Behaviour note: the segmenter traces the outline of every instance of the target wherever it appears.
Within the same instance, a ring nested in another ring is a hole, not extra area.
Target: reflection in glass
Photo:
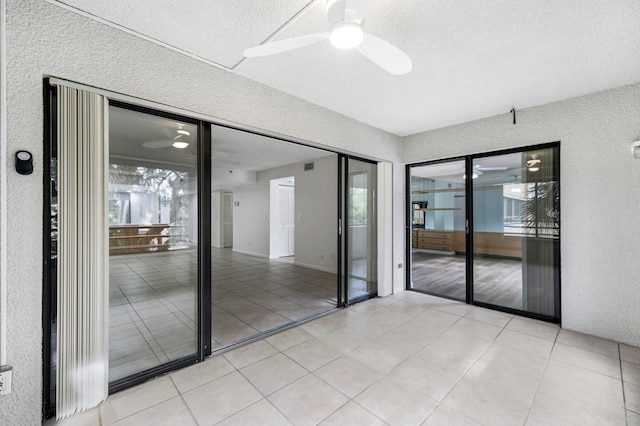
[[[348,222],[347,226],[348,238],[347,255],[348,297],[350,301],[368,297],[377,293],[377,217],[376,213],[377,165],[349,158],[348,170],[349,170],[347,199],[348,215]]]
[[[474,169],[487,170],[482,176],[473,180],[474,210],[474,250],[473,254],[474,276],[474,300],[548,316],[556,316],[555,296],[558,283],[557,265],[559,249],[559,189],[557,147],[497,156],[478,158],[473,161]]]
[[[462,300],[466,298],[465,194],[464,171],[464,160],[411,167],[411,243],[412,247],[411,288],[432,294]]]
[[[110,106],[109,197],[110,343],[110,363],[109,378],[111,382],[196,353],[197,349],[196,331],[197,245],[197,226],[196,125]]]
[[[211,157],[211,220],[212,262],[211,291],[212,295],[211,344],[215,351],[333,309],[337,306],[338,243],[336,230],[338,203],[338,154],[212,124]]]

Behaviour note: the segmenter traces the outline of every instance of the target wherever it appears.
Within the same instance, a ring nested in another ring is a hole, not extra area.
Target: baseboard
[[[253,256],[263,258],[269,259],[268,255],[267,255],[260,253],[243,250],[233,248],[232,251],[238,253]]]
[[[418,252],[434,254],[443,255],[454,255],[457,253],[454,251],[446,251],[436,250],[424,249],[412,248],[413,253],[414,252]]]
[[[324,272],[327,272],[332,274],[336,274],[337,272],[336,270],[315,265],[307,264],[299,262],[297,262],[294,260],[293,264],[296,266],[304,267],[306,268]]]

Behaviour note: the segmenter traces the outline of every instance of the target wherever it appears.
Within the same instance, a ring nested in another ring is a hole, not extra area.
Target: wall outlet
[[[12,367],[0,367],[0,395],[5,395],[10,393],[11,391]]]

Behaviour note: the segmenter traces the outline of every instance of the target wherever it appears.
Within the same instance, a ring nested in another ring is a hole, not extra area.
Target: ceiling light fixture
[[[181,135],[190,136],[190,132],[186,130],[180,129],[179,130],[178,128],[177,133]]]
[[[536,158],[529,160],[526,162],[526,166],[529,168],[531,168],[541,163],[541,160],[539,159],[534,159]]]
[[[475,172],[473,172],[471,176],[473,180],[474,179],[475,179],[479,177],[479,174]],[[466,179],[466,174],[464,174],[463,177],[463,179]]]
[[[536,172],[539,171],[539,167],[530,167],[529,166],[528,171],[532,172]]]
[[[179,149],[184,149],[188,147],[189,145],[189,143],[181,141],[174,141],[172,144],[173,147]]]
[[[183,140],[182,141],[183,137],[182,135],[178,135],[173,139],[172,146],[175,148],[180,149],[184,149],[188,147],[189,143]]]
[[[356,23],[352,23],[341,21],[333,27],[330,33],[329,37],[332,44],[334,46],[341,49],[351,49],[357,47],[362,41],[364,37],[364,34],[361,26]]]

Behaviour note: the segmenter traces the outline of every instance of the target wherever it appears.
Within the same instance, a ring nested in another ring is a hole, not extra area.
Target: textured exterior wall
[[[517,112],[517,125],[513,125],[511,113],[406,137],[403,144],[403,161],[408,163],[560,140],[561,172],[561,278],[563,327],[640,346],[640,263],[638,259],[640,244],[640,189],[640,162],[631,155],[630,142],[640,139],[640,83],[590,95],[528,109]]]
[[[8,231],[8,308],[7,313],[8,335],[7,347],[8,363],[14,367],[13,392],[0,398],[0,418],[3,424],[38,424],[40,420],[42,387],[42,329],[41,325],[43,169],[43,77],[50,75],[284,134],[343,150],[395,161],[399,160],[399,138],[249,80],[207,65],[39,0],[8,0],[7,4],[8,151],[9,155],[2,166],[8,168],[8,201],[7,205],[8,221],[4,225]],[[35,171],[31,176],[18,175],[13,169],[12,154],[19,149],[25,149],[34,153]],[[402,219],[402,167],[396,167],[397,218]],[[398,227],[394,251],[402,262],[402,228]],[[400,281],[395,287],[403,288]]]

